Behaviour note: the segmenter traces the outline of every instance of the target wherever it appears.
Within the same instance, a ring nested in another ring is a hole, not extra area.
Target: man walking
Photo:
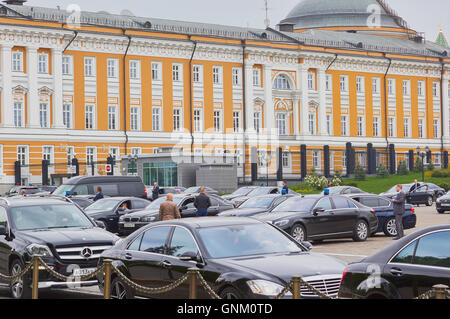
[[[95,202],[99,200],[104,198],[104,196],[102,192],[102,188],[100,186],[98,187],[97,187],[96,191],[96,195],[93,200]]]
[[[201,190],[200,195],[197,196],[195,200],[194,205],[196,207],[197,211],[197,217],[201,217],[208,216],[208,209],[211,205],[211,201],[209,197],[206,194],[206,188],[202,187]]]
[[[165,221],[177,219],[181,219],[181,215],[177,205],[173,201],[173,194],[169,194],[167,195],[167,199],[165,202],[161,203],[159,211],[159,221]]]
[[[152,201],[154,201],[159,198],[159,193],[160,189],[157,182],[154,182],[154,187],[152,189]]]
[[[405,194],[402,189],[402,184],[401,186],[400,184],[396,186],[397,195],[391,200],[394,204],[394,213],[396,224],[397,236],[392,239],[396,240],[400,239],[405,236],[404,235],[403,224],[403,216],[405,212],[406,195]]]

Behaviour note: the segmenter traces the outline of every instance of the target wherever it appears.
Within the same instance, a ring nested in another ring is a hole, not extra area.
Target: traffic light
[[[73,158],[72,160],[72,164],[71,162],[72,166],[76,167],[75,168],[75,173],[73,174],[74,178],[75,176],[79,176],[79,163],[77,158]]]
[[[110,155],[107,159],[107,164],[110,165],[110,171],[107,171],[107,175],[113,176],[114,175],[114,171],[115,159],[111,156]]]

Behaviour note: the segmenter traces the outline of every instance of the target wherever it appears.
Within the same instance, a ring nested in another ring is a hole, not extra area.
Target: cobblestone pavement
[[[314,244],[313,251],[324,254],[349,262],[355,261],[371,255],[393,243],[392,238],[384,236],[382,233],[370,238],[366,242],[360,243],[353,242],[351,239],[322,241],[322,243]],[[39,291],[39,298],[46,299],[83,299],[100,298],[102,297],[98,287],[86,287],[84,288],[65,290],[61,289],[49,291]],[[406,230],[404,234],[409,234],[421,229],[437,225],[450,224],[450,213],[444,214],[438,214],[435,207],[416,207],[416,212],[418,220],[416,229]],[[9,298],[9,293],[7,288],[0,285],[0,299]]]

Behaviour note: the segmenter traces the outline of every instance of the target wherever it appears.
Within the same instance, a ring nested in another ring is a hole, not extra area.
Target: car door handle
[[[164,261],[162,262],[163,268],[169,269],[173,266],[172,265],[171,263],[167,261]]]
[[[133,257],[131,253],[126,253],[125,256],[126,259],[131,260]]]
[[[403,273],[401,269],[397,268],[393,268],[389,271],[395,276],[399,276],[398,277],[403,275]]]

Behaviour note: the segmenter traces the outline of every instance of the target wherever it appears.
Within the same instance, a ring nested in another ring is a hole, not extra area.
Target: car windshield
[[[246,201],[241,205],[240,204],[239,209],[244,208],[269,208],[274,199],[273,197],[257,197],[255,198],[251,198]]]
[[[272,212],[305,212],[310,211],[317,200],[316,198],[291,198],[282,203],[273,210]]]
[[[81,212],[81,210],[74,205],[58,204],[60,205],[45,205],[33,206],[15,207],[11,208],[11,221],[19,231],[33,230],[67,228],[92,228],[93,225],[89,218]]]
[[[118,199],[100,199],[92,204],[86,208],[86,211],[94,211],[92,210],[99,211],[108,211],[113,209],[121,201]]]
[[[252,224],[250,225],[239,225],[204,228],[199,230],[199,235],[207,251],[212,258],[225,258],[246,256],[259,255],[282,253],[298,253],[303,251],[300,245],[291,240],[278,230],[267,224]]]
[[[183,192],[185,193],[190,194],[198,193],[199,191],[199,187],[191,187],[187,189]]]
[[[144,209],[149,210],[159,209],[161,204],[167,200],[167,197],[160,197],[154,201]],[[183,197],[174,197],[173,202],[178,205],[181,202],[182,198]]]
[[[403,191],[409,191],[412,185],[410,184],[406,184],[402,185],[403,187]],[[397,193],[396,187],[398,186],[396,185],[394,186],[385,193]]]
[[[329,194],[331,195],[338,194],[342,191],[343,187],[332,187],[330,188],[329,189]]]
[[[271,189],[269,188],[257,188],[253,190],[247,195],[251,197],[255,196],[266,195],[270,193]]]
[[[67,191],[71,191],[74,186],[75,185],[60,185],[53,193],[53,195],[60,196],[66,196]]]
[[[251,192],[254,189],[250,188],[243,187],[238,189],[230,195],[243,196],[245,196]]]

